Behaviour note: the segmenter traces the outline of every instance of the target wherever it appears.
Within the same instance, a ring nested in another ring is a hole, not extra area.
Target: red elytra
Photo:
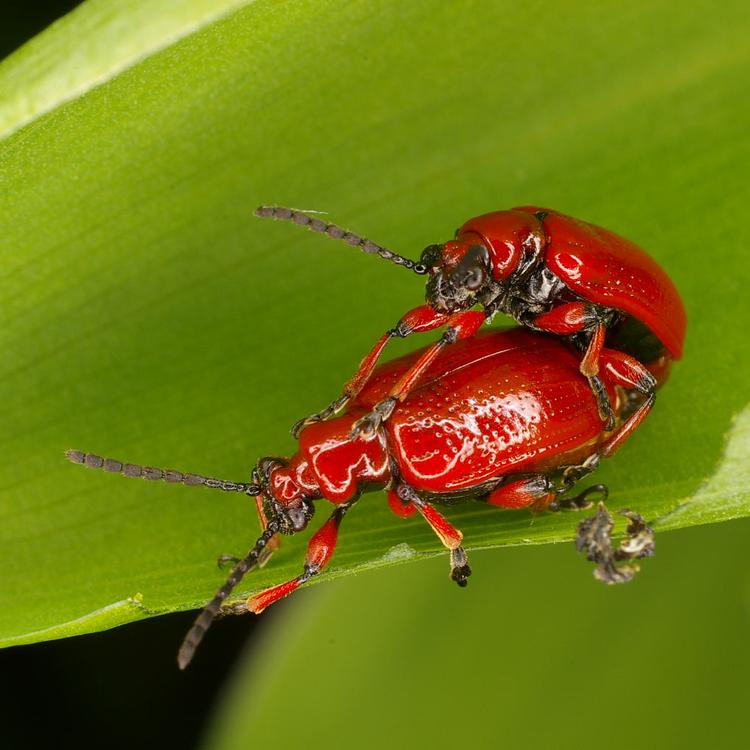
[[[610,456],[633,429],[627,415],[658,383],[629,356],[606,348],[601,351],[602,380],[615,415],[615,428],[607,430],[599,417],[597,401],[579,370],[578,353],[558,340],[521,329],[489,332],[457,343],[426,368],[418,384],[370,439],[351,435],[353,427],[425,353],[415,352],[380,366],[343,415],[305,428],[299,438],[299,450],[290,459],[260,458],[250,483],[239,483],[120,462],[73,450],[67,456],[73,462],[127,475],[240,492],[255,496],[263,533],[246,557],[238,560],[225,584],[205,608],[184,641],[177,661],[183,669],[189,662],[199,641],[219,610],[258,612],[293,591],[328,565],[336,546],[340,521],[364,491],[385,487],[392,510],[404,517],[419,512],[450,551],[452,579],[464,586],[470,572],[461,534],[433,505],[477,497],[501,508],[531,508],[535,510],[585,507],[586,493],[566,500],[563,496],[581,478],[595,469],[601,457]],[[306,527],[314,512],[314,500],[326,499],[335,505],[332,515],[309,541],[302,575],[251,597],[240,605],[222,606],[247,570],[266,561],[278,542],[278,534],[294,534]],[[611,562],[604,579],[611,583],[626,580]],[[640,549],[615,559],[651,554]],[[662,367],[657,372],[665,378],[668,370]]]
[[[605,439],[594,400],[585,380],[577,374],[577,356],[553,339],[542,338],[520,329],[511,331],[488,332],[457,344],[432,363],[407,399],[397,407],[383,427],[383,439],[352,440],[350,434],[353,423],[373,407],[420,355],[420,351],[383,364],[344,415],[306,427],[299,436],[299,452],[285,465],[270,472],[269,483],[274,496],[288,502],[314,494],[337,504],[351,501],[365,484],[386,484],[395,474],[417,492],[441,497],[469,491],[472,495],[510,473],[539,473],[563,464],[578,465]],[[607,387],[614,401],[613,379],[608,379]]]
[[[498,238],[508,237],[512,232],[508,227],[518,212],[527,218],[527,237],[539,231],[538,222],[543,225],[543,262],[569,289],[583,300],[626,313],[647,326],[663,344],[674,360],[682,357],[687,321],[685,309],[675,285],[657,262],[636,244],[608,230],[549,209],[525,205],[510,211],[492,212],[468,221],[459,231],[457,240],[465,246],[477,241],[492,248],[493,255],[498,245]],[[513,250],[518,252],[526,238],[520,237]],[[538,217],[542,213],[545,218],[540,222]],[[520,251],[515,266],[520,262]]]
[[[506,313],[527,328],[563,337],[579,351],[580,369],[597,398],[600,417],[610,429],[616,419],[600,374],[603,348],[618,350],[641,364],[662,361],[662,367],[682,356],[687,316],[677,289],[659,265],[637,245],[605,229],[549,209],[527,206],[488,213],[465,222],[452,241],[427,247],[417,263],[343,229],[293,209],[261,206],[256,215],[290,221],[343,241],[429,277],[425,304],[408,312],[378,340],[345,387],[342,395],[321,411],[297,422],[292,429],[295,436],[303,426],[326,419],[352,401],[367,383],[389,339],[446,327],[445,333],[391,388],[354,427],[356,434],[372,434],[390,415],[396,403],[403,401],[441,350],[457,341],[471,337],[498,312]],[[654,403],[654,389],[631,416],[631,431],[644,419]]]

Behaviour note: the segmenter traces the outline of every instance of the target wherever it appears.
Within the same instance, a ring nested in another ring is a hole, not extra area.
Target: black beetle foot
[[[468,562],[468,557],[463,547],[460,546],[451,550],[450,556],[451,562],[451,571],[450,578],[454,581],[461,587],[465,587],[468,582],[468,578],[472,572]]]

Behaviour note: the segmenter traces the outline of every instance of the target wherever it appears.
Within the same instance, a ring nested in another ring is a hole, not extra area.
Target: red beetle
[[[310,540],[302,574],[225,610],[259,612],[320,572],[333,556],[340,521],[365,490],[387,486],[389,504],[399,516],[420,512],[450,552],[451,578],[463,586],[470,572],[461,534],[433,506],[480,496],[490,505],[513,509],[529,507],[535,510],[587,507],[586,496],[590,490],[607,491],[600,484],[573,498],[560,497],[620,444],[629,413],[649,394],[635,377],[632,357],[606,348],[601,351],[602,381],[613,408],[615,428],[607,431],[600,420],[596,400],[579,372],[578,354],[560,341],[520,329],[492,331],[456,344],[426,368],[418,385],[371,439],[351,439],[354,423],[373,408],[425,354],[419,351],[381,365],[342,416],[306,427],[299,436],[299,451],[289,459],[261,458],[247,484],[119,462],[74,450],[66,454],[72,462],[129,476],[241,492],[255,497],[263,533],[244,559],[223,557],[236,563],[228,579],[199,616],[180,649],[178,662],[184,669],[209,625],[243,575],[270,555],[280,534],[295,534],[306,527],[314,512],[314,500],[324,498],[335,505],[334,512]],[[615,551],[608,547],[611,518],[603,511],[580,526],[579,543],[600,566],[596,575],[610,584],[630,579],[635,569],[615,566],[615,561],[648,555],[654,551],[649,529],[632,513],[628,544]]]
[[[338,399],[322,411],[296,423],[292,429],[295,436],[302,426],[326,419],[356,397],[369,378],[388,340],[448,326],[440,340],[426,351],[355,427],[355,432],[369,434],[391,414],[396,403],[404,399],[439,352],[447,345],[474,335],[484,323],[501,311],[531,329],[566,337],[581,351],[580,369],[597,397],[600,415],[610,429],[614,423],[614,414],[600,375],[601,353],[603,346],[624,352],[640,363],[662,359],[663,367],[682,356],[687,317],[678,291],[661,267],[635,244],[607,230],[551,210],[528,206],[485,214],[467,221],[448,243],[426,247],[418,264],[332,224],[291,209],[265,206],[256,210],[258,216],[287,220],[341,240],[422,274],[429,274],[425,304],[410,311],[376,343]],[[627,423],[628,434],[644,419],[654,402],[654,383],[643,365],[633,371],[649,393]]]

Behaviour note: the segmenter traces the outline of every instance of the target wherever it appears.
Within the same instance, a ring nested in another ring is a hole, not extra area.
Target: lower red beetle
[[[183,643],[177,660],[184,669],[218,611],[258,613],[323,570],[334,553],[341,521],[366,489],[387,487],[390,506],[401,517],[419,513],[450,552],[451,578],[462,587],[471,573],[461,534],[434,506],[478,497],[494,507],[537,510],[588,507],[587,494],[607,491],[599,484],[572,498],[565,494],[619,446],[630,414],[648,395],[627,354],[604,348],[601,353],[603,385],[612,404],[615,426],[609,431],[601,421],[596,398],[579,372],[578,353],[556,339],[520,329],[493,331],[458,343],[428,365],[419,382],[372,437],[351,437],[352,428],[424,354],[419,351],[381,365],[342,416],[304,427],[299,437],[299,451],[289,459],[260,458],[247,484],[124,463],[73,450],[66,455],[73,462],[129,476],[240,492],[254,497],[263,532],[244,559],[223,557],[236,563],[227,580],[199,616]],[[228,606],[224,603],[246,572],[268,558],[278,542],[278,534],[294,534],[305,528],[314,514],[314,501],[323,498],[335,505],[331,515],[310,540],[301,575],[250,597],[246,602]],[[578,543],[598,565],[597,577],[612,584],[631,578],[635,568],[615,564],[653,553],[651,531],[636,514],[629,514],[628,540],[615,550],[610,543],[612,519],[601,506],[596,516],[580,525]]]

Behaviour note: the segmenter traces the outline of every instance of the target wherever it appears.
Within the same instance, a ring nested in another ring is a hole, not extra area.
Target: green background
[[[419,279],[332,242],[251,217],[257,203],[276,203],[328,211],[332,219],[407,255],[444,239],[468,216],[519,203],[549,205],[621,232],[643,244],[669,270],[685,299],[690,319],[687,349],[647,424],[596,477],[610,485],[614,503],[639,509],[664,529],[747,515],[750,418],[747,406],[747,228],[748,18],[743,4],[675,3],[390,3],[294,2],[216,3],[235,12],[217,20],[204,3],[91,1],[0,67],[5,135],[0,143],[2,267],[0,271],[3,422],[2,496],[0,637],[5,646],[67,635],[200,604],[222,580],[212,563],[218,553],[244,551],[257,533],[251,510],[239,498],[86,474],[61,459],[71,446],[125,459],[242,480],[258,455],[288,454],[294,447],[286,425],[330,400],[371,342],[423,296]],[[748,522],[659,535],[657,557],[626,590],[597,587],[570,545],[475,553],[471,590],[454,592],[445,580],[445,559],[364,574],[284,609],[230,706],[216,735],[228,744],[269,733],[300,742],[308,726],[346,743],[460,743],[582,742],[581,737],[645,743],[734,737],[734,708],[749,696],[742,682],[748,617],[748,568],[741,550]],[[434,554],[439,546],[418,521],[400,522],[374,494],[348,517],[332,575],[391,562],[395,545],[406,542],[416,557]],[[451,513],[471,548],[570,539],[576,516],[538,517],[463,506]],[[243,592],[296,573],[305,539],[296,539],[244,586]],[[181,40],[153,32],[173,22]],[[300,723],[288,723],[289,700]]]

